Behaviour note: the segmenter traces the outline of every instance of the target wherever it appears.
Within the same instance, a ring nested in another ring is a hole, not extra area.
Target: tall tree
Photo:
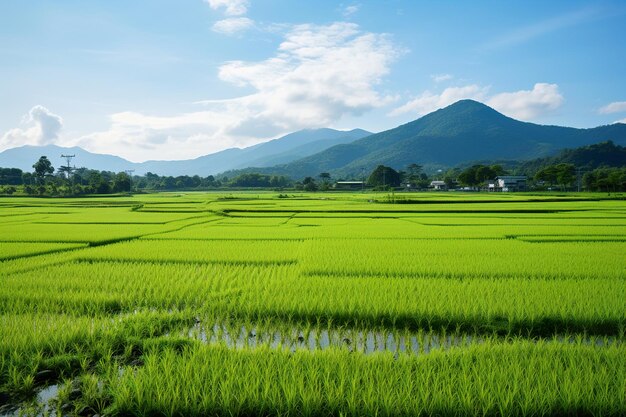
[[[381,186],[388,187],[386,186],[396,187],[400,185],[401,181],[400,174],[392,168],[383,165],[379,165],[370,175],[367,181],[370,185],[377,187]]]
[[[408,180],[410,181],[418,180],[423,168],[421,165],[415,163],[411,163],[407,168],[408,174]]]
[[[41,156],[37,162],[32,166],[35,171],[34,173],[37,178],[39,183],[43,183],[46,176],[50,176],[54,172],[54,168],[51,163],[46,156]]]
[[[306,177],[302,182],[304,190],[307,191],[317,191],[318,188],[316,183],[315,182],[314,178],[310,177]]]
[[[564,189],[571,185],[576,179],[576,168],[573,164],[564,163],[556,165],[556,176],[557,182],[561,185],[562,189]]]
[[[121,172],[116,174],[113,184],[113,188],[114,192],[122,192],[131,191],[131,179],[129,175],[125,172]]]

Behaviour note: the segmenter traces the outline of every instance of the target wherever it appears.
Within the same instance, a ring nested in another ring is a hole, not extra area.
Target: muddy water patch
[[[209,344],[222,344],[235,349],[252,348],[266,346],[277,349],[286,349],[293,351],[300,349],[313,351],[334,348],[346,349],[352,352],[358,352],[366,354],[388,351],[415,354],[426,354],[434,350],[445,350],[456,347],[461,347],[483,342],[484,338],[478,336],[465,334],[450,334],[431,332],[413,332],[374,330],[364,330],[333,328],[312,328],[308,329],[288,328],[275,329],[258,327],[254,325],[245,325],[236,327],[220,324],[205,325],[198,323],[188,332],[187,337]]]
[[[521,336],[510,338],[493,335],[480,335],[457,332],[418,331],[416,332],[386,329],[361,329],[317,327],[304,328],[292,327],[268,327],[252,324],[240,325],[216,323],[208,325],[198,321],[184,336],[208,344],[222,344],[234,349],[254,348],[263,346],[275,349],[286,349],[294,352],[298,350],[307,350],[311,351],[338,348],[370,355],[376,352],[388,352],[412,354],[427,354],[433,351],[449,350],[455,348],[460,348],[495,340],[505,342],[519,339]],[[560,335],[549,338],[537,338],[529,339],[537,342],[582,344],[600,346],[624,343],[622,339],[614,337],[600,337],[577,335]]]
[[[39,390],[34,398],[28,401],[16,404],[8,404],[0,407],[0,417],[36,416],[56,416],[57,414],[54,404],[58,394],[60,386],[58,384],[54,384],[44,387]]]

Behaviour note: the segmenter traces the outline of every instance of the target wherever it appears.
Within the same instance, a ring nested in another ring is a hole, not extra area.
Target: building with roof
[[[449,188],[448,187],[445,181],[435,180],[430,183],[430,187],[434,189],[435,190],[446,190]]]
[[[488,191],[493,192],[508,192],[525,191],[527,188],[527,176],[523,175],[517,176],[507,175],[509,176],[498,176],[494,181],[490,181],[488,185]]]

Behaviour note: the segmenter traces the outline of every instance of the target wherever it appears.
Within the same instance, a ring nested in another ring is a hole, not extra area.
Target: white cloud
[[[626,118],[624,118],[624,119],[616,121],[615,123],[621,123],[626,124]]]
[[[246,14],[249,4],[249,0],[206,0],[210,7],[215,10],[219,9],[224,8],[224,14],[228,16],[240,16]]]
[[[532,90],[522,90],[514,92],[506,92],[493,95],[488,94],[490,88],[474,84],[460,87],[449,87],[439,94],[427,91],[418,97],[393,110],[389,115],[396,116],[407,113],[412,113],[417,116],[421,116],[454,103],[463,99],[471,99],[483,102],[508,116],[522,120],[532,120],[542,116],[560,107],[564,100],[558,89],[558,84],[536,83]]]
[[[433,74],[435,75],[431,75],[431,79],[436,83],[438,83],[450,80],[454,78],[451,74]]]
[[[465,86],[446,88],[442,93],[438,94],[426,91],[418,97],[395,109],[388,114],[391,116],[396,116],[407,113],[413,113],[418,116],[424,115],[436,110],[447,106],[463,99],[471,99],[479,101],[485,101],[489,87],[482,87],[475,84]]]
[[[230,35],[234,34],[238,32],[244,31],[254,26],[254,21],[246,17],[234,17],[217,21],[212,27],[212,30],[219,33]]]
[[[46,108],[40,105],[36,105],[24,117],[22,121],[23,128],[15,128],[8,131],[0,138],[0,149],[5,149],[28,144],[31,145],[45,145],[53,143],[58,139],[61,130],[63,126],[63,121],[61,117],[51,112]]]
[[[342,13],[345,18],[349,17],[354,14],[358,12],[361,6],[360,4],[354,4],[344,8]]]
[[[515,92],[497,94],[489,99],[487,103],[488,104],[499,111],[511,117],[522,120],[532,120],[556,109],[561,106],[564,100],[563,96],[559,92],[557,84],[537,83],[532,90],[522,90]]]
[[[620,102],[613,102],[599,109],[599,113],[603,114],[607,114],[616,113],[626,112],[626,101],[622,101]]]
[[[347,115],[358,115],[391,102],[395,98],[379,92],[377,86],[388,72],[391,64],[403,51],[392,43],[387,35],[364,32],[355,24],[340,22],[325,26],[301,25],[291,27],[273,57],[257,62],[234,61],[225,63],[219,67],[219,78],[225,82],[252,90],[251,94],[231,99],[201,101],[207,110],[166,117],[149,116],[138,113],[125,112],[112,115],[110,129],[81,138],[80,145],[95,151],[103,152],[115,150],[123,156],[136,161],[159,158],[166,154],[169,159],[189,158],[235,146],[245,146],[300,129],[327,126]]]

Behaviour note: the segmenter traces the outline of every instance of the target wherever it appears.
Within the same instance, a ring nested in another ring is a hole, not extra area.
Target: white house
[[[435,189],[436,190],[447,190],[447,183],[446,185],[445,181],[441,181],[435,180],[430,183],[430,187]]]
[[[526,191],[526,185],[527,177],[522,175],[522,176],[497,176],[494,182],[489,182],[488,187],[488,191],[499,192],[505,192]]]

